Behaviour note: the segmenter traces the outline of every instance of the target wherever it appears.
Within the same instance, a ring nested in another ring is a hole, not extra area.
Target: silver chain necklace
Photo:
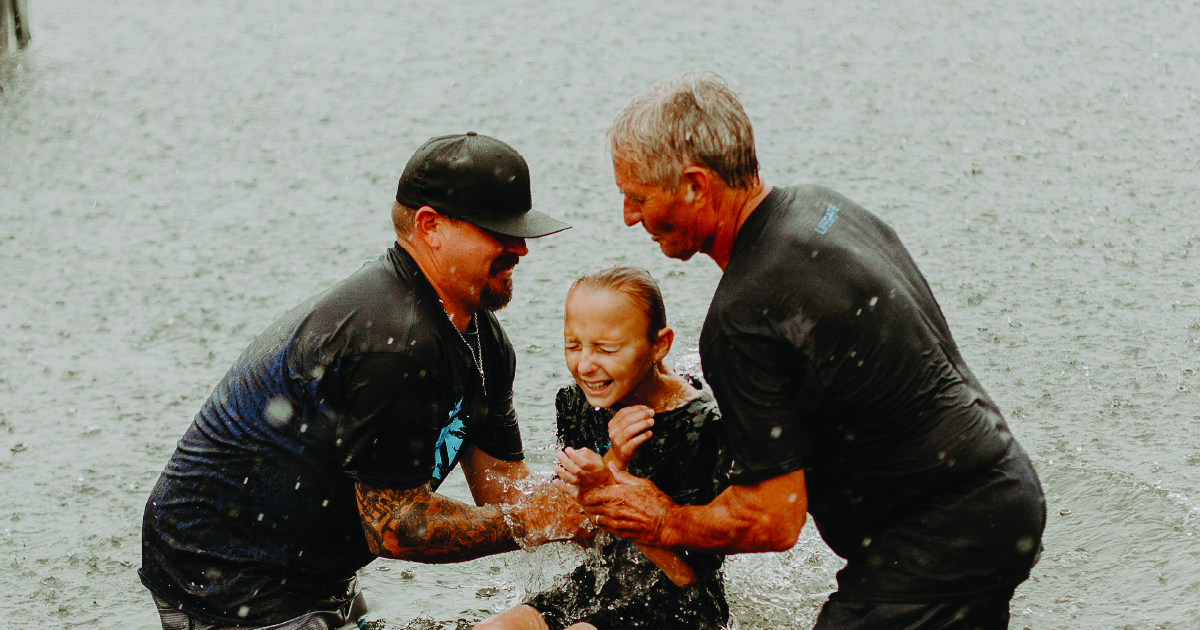
[[[467,348],[474,362],[476,368],[481,379],[483,390],[486,394],[486,379],[482,362],[482,351],[480,341],[481,333],[476,321],[476,315],[472,315],[468,328],[471,324],[475,324],[475,347],[468,343],[461,331],[459,331],[448,311],[442,302],[444,312],[445,312],[452,327]]]

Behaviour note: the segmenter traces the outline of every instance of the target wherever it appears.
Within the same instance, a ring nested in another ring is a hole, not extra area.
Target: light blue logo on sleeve
[[[840,209],[832,204],[829,204],[822,219],[814,230],[819,234],[824,235],[833,225],[837,218]]]
[[[464,423],[460,416],[463,402],[461,398],[449,416],[449,422],[443,429],[437,441],[435,449],[435,462],[429,489],[436,491],[457,462],[458,456],[466,435]]]

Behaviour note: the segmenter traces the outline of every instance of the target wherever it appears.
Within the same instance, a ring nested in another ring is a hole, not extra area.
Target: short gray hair
[[[759,169],[751,123],[738,98],[718,74],[708,71],[679,74],[655,83],[633,97],[620,111],[605,135],[606,147],[612,157],[630,164],[643,182],[672,190],[676,189],[683,171],[687,166],[698,165],[712,169],[729,187],[746,188],[757,180]]]
[[[407,241],[411,239],[411,233],[416,213],[416,209],[409,208],[398,202],[393,203],[391,215],[395,231],[398,237]]]

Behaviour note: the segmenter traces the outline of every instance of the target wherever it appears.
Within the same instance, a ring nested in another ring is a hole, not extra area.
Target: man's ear
[[[415,239],[419,239],[432,249],[441,248],[441,232],[442,216],[429,206],[423,206],[414,213],[412,234]]]
[[[665,327],[657,333],[653,344],[654,348],[653,359],[655,363],[661,362],[667,355],[672,347],[674,335],[673,331],[670,327]]]
[[[702,166],[693,165],[684,169],[681,176],[680,185],[685,187],[684,197],[687,202],[702,205],[712,197],[712,187],[715,175],[712,171]]]

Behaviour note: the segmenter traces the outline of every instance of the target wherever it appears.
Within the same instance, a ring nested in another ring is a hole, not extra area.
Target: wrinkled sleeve
[[[384,488],[401,489],[414,488],[429,482],[434,463],[434,446],[440,430],[437,414],[440,387],[434,374],[410,357],[396,353],[370,353],[357,357],[340,368],[345,395],[343,416],[337,424],[338,451],[344,472],[355,481]]]
[[[736,485],[750,485],[804,468],[812,438],[802,426],[802,419],[819,403],[821,388],[809,361],[789,343],[771,337],[745,334],[722,336],[711,343],[703,360],[705,377],[715,394],[726,430],[732,468],[729,481]]]

